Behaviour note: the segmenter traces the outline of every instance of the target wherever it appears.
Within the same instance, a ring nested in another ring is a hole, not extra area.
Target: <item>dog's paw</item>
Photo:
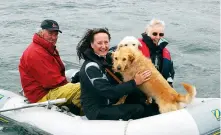
[[[146,103],[149,104],[151,104],[153,101],[151,97],[147,97]]]

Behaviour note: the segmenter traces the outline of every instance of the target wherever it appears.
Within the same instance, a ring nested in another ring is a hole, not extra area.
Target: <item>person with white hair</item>
[[[173,88],[173,80],[175,73],[173,66],[173,61],[171,60],[171,56],[169,51],[166,47],[167,44],[168,46],[168,43],[166,39],[164,39],[164,35],[165,25],[164,21],[156,19],[152,19],[147,25],[145,29],[145,32],[141,34],[142,36],[143,37],[138,39],[141,43],[142,45],[141,50],[145,56],[151,58],[152,61],[155,66],[158,70],[168,82]]]

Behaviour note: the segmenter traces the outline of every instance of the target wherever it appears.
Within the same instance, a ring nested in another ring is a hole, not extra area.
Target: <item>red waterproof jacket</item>
[[[142,45],[142,47],[139,46],[139,49],[142,51],[143,55],[149,58],[150,58],[150,51],[145,42],[140,38],[138,39]],[[164,48],[162,54],[163,52],[163,58],[170,60],[171,60],[171,58],[169,50],[166,48]]]
[[[55,46],[50,43],[36,34],[33,37],[33,41],[23,53],[23,54],[20,59],[19,69],[21,82],[24,93],[27,98],[28,98],[29,102],[33,103],[38,101],[48,93],[50,89],[51,89],[67,84],[67,80],[65,76],[65,68],[61,60],[58,52]]]

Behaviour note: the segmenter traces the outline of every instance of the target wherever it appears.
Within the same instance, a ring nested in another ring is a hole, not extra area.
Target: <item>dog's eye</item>
[[[117,56],[116,58],[115,56],[115,60],[118,60]]]
[[[127,60],[125,59],[127,58],[123,58],[123,61]]]
[[[133,44],[134,47],[136,44]]]
[[[128,44],[125,44],[126,47]]]

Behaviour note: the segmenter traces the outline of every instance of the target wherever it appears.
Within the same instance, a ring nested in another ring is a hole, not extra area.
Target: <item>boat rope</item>
[[[129,119],[126,124],[124,130],[124,135],[127,135],[127,130],[129,123],[134,119]]]

